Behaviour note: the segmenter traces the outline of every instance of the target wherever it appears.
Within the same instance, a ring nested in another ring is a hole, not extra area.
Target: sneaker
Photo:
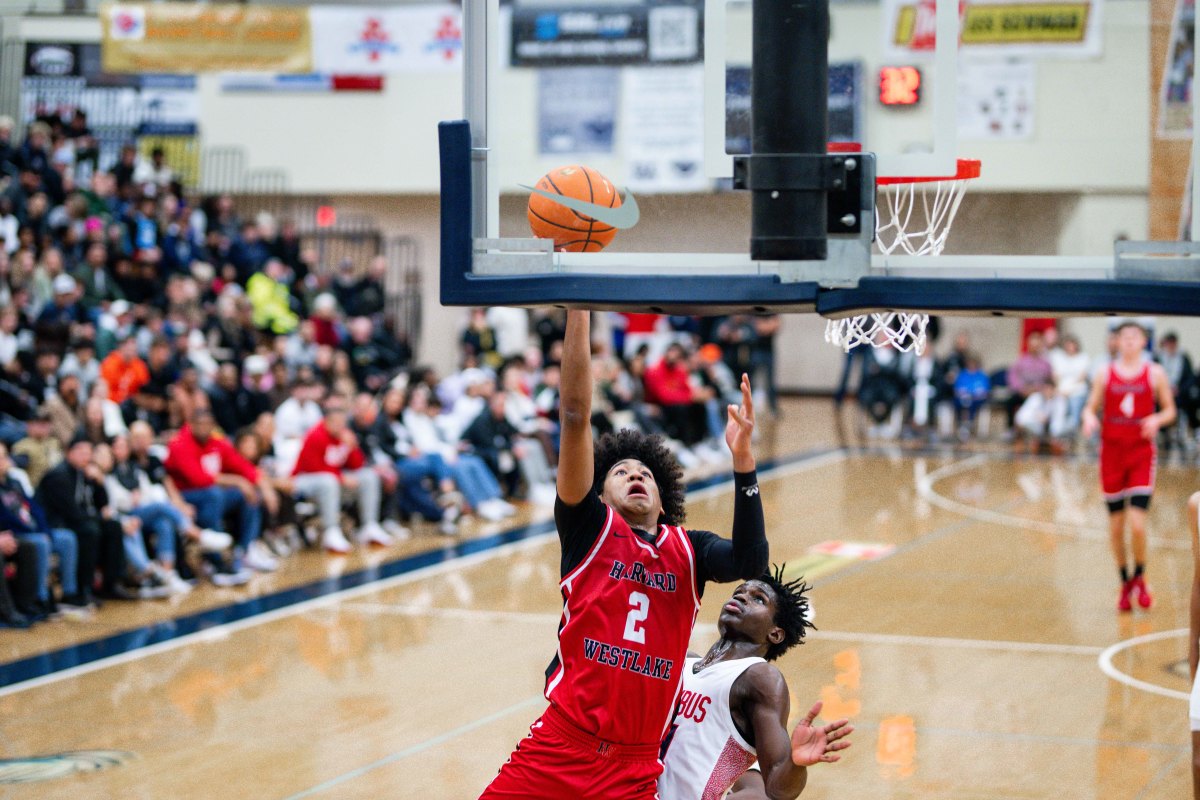
[[[1152,605],[1153,599],[1147,588],[1145,581],[1144,576],[1137,576],[1131,580],[1133,594],[1136,594],[1136,598],[1138,606],[1143,609],[1149,609]]]
[[[358,532],[357,539],[361,545],[387,547],[394,543],[392,537],[388,535],[378,523],[369,523]]]
[[[497,522],[502,520],[509,516],[504,507],[498,504],[503,502],[497,499],[483,501],[476,509],[477,514],[486,521]]]
[[[270,552],[266,545],[260,540],[256,540],[249,545],[243,559],[243,566],[258,572],[272,572],[278,569],[280,563]]]
[[[172,591],[162,578],[154,574],[149,574],[141,585],[136,588],[136,594],[139,599],[165,599],[171,595]]]
[[[164,581],[174,595],[182,595],[190,593],[194,588],[191,582],[185,580],[174,570],[164,570]]]
[[[254,573],[250,570],[243,568],[238,569],[221,570],[214,573],[211,577],[212,582],[215,586],[222,587],[231,587],[243,585],[249,582],[253,577]]]
[[[1120,612],[1128,612],[1132,610],[1131,595],[1135,583],[1131,580],[1122,583],[1117,607]]]
[[[411,531],[394,519],[386,519],[381,522],[382,529],[395,541],[399,541],[407,539],[411,536]]]
[[[495,502],[498,507],[505,517],[509,517],[515,515],[519,509],[516,506],[498,497]]]
[[[340,554],[348,553],[352,550],[352,546],[343,533],[340,527],[332,526],[325,530],[322,540],[322,544],[325,550],[333,553]]]
[[[207,553],[220,553],[229,549],[233,544],[233,540],[232,536],[226,533],[209,529],[202,529],[198,539],[198,543],[202,552]]]
[[[458,531],[458,523],[461,516],[461,511],[457,504],[446,508],[438,525],[440,533],[449,536],[457,535]]]

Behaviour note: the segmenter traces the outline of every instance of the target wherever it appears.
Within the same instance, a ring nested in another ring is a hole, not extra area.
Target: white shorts
[[[1200,671],[1196,680],[1194,681],[1190,697],[1189,707],[1190,727],[1190,731],[1200,731]]]

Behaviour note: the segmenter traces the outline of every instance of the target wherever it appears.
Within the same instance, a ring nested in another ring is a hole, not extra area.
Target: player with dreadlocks
[[[781,671],[770,663],[804,639],[805,629],[813,627],[808,620],[807,585],[799,580],[784,582],[782,567],[739,585],[721,611],[718,622],[719,638],[703,658],[689,657],[684,668],[684,683],[672,728],[663,744],[664,772],[658,783],[661,800],[717,800],[734,786],[733,800],[797,798],[806,785],[808,767],[820,762],[836,762],[850,742],[845,739],[854,729],[845,718],[817,728],[812,725],[823,705],[818,701],[789,736],[786,729],[790,707],[789,690]],[[757,759],[761,771],[747,771]]]
[[[706,531],[684,530],[682,470],[661,439],[630,431],[605,437],[593,448],[591,421],[592,375],[588,311],[569,311],[561,370],[561,438],[555,519],[562,549],[560,586],[563,602],[557,652],[546,672],[545,695],[550,704],[481,796],[487,800],[542,798],[652,800],[660,773],[659,746],[672,718],[683,677],[687,646],[706,581],[725,582],[756,577],[766,571],[769,559],[752,446],[754,416],[749,379],[742,375],[742,405],[728,407],[726,438],[733,460],[735,493],[731,540]]]

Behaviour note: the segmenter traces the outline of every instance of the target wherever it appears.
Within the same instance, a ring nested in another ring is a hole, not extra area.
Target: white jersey
[[[689,658],[685,661],[682,688],[673,723],[664,744],[663,771],[658,783],[658,793],[660,800],[721,800],[734,782],[756,761],[756,751],[737,730],[731,715],[729,699],[732,685],[747,668],[766,661],[758,656],[730,661],[718,662],[694,674],[693,669],[699,658]]]

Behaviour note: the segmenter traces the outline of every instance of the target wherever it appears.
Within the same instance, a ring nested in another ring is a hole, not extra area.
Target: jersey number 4
[[[1133,417],[1135,406],[1134,394],[1130,392],[1131,393],[1125,393],[1123,398],[1118,408],[1125,417]]]
[[[629,603],[631,608],[628,614],[624,634],[626,640],[641,644],[645,644],[645,630],[642,624],[648,616],[650,602],[650,598],[642,592],[634,591],[629,595]]]

